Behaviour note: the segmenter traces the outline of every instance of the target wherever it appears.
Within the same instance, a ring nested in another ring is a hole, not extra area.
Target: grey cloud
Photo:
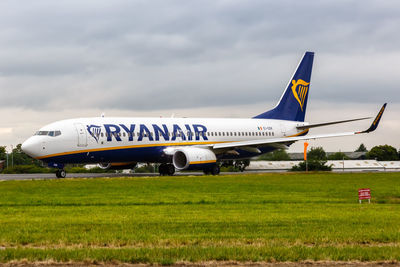
[[[396,73],[400,66],[400,38],[397,33],[400,18],[397,14],[400,4],[394,1],[327,1],[321,2],[291,1],[158,1],[28,1],[24,2],[4,1],[0,4],[0,89],[2,95],[1,106],[37,109],[80,108],[109,108],[150,110],[155,107],[160,109],[276,102],[291,73],[305,50],[316,50],[316,56],[310,98],[346,102],[376,102],[389,95],[391,101],[399,102],[400,98],[396,92],[399,79]]]

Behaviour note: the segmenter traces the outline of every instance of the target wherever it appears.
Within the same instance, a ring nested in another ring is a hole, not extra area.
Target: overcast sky
[[[378,131],[369,135],[310,142],[311,146],[322,145],[329,151],[352,151],[362,142],[369,148],[379,144],[389,144],[399,148],[400,82],[400,1],[246,1],[224,0],[138,1],[98,0],[72,1],[4,1],[0,1],[0,88],[1,96],[0,145],[15,145],[22,142],[43,125],[61,119],[76,117],[98,116],[103,112],[108,116],[170,116],[173,112],[176,116],[209,117],[248,117],[261,113],[275,105],[304,51],[315,51],[315,56],[306,119],[312,123],[364,116],[375,116],[383,102],[388,102],[388,107]],[[344,126],[313,130],[312,133],[358,130],[368,127],[369,121]],[[292,146],[290,151],[299,151],[303,148],[301,143]]]

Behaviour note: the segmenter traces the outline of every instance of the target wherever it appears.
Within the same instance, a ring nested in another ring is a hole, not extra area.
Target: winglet
[[[370,127],[367,130],[359,132],[356,132],[356,134],[367,133],[374,131],[378,126],[381,118],[386,107],[387,103],[385,103],[380,110]]]

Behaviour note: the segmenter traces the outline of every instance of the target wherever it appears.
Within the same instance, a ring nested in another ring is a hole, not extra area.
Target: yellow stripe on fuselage
[[[68,155],[82,153],[97,152],[101,151],[118,150],[122,149],[139,148],[148,147],[169,146],[176,146],[195,145],[199,145],[214,144],[223,143],[234,142],[232,141],[223,141],[219,142],[190,142],[170,143],[148,144],[142,145],[122,146],[116,147],[112,147],[100,148],[92,149],[80,150],[64,152],[46,155],[44,156],[38,157],[35,159],[43,159],[53,157]]]
[[[214,163],[217,161],[215,160],[209,160],[207,161],[196,161],[190,162],[191,166],[193,164],[201,164]]]

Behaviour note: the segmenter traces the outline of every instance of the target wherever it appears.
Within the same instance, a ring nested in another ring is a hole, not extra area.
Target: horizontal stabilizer
[[[302,130],[306,129],[319,127],[331,125],[336,124],[351,122],[356,121],[368,119],[372,118],[370,117],[366,117],[362,118],[353,119],[338,121],[322,123],[314,124],[312,124],[301,126],[296,127],[297,129]]]

